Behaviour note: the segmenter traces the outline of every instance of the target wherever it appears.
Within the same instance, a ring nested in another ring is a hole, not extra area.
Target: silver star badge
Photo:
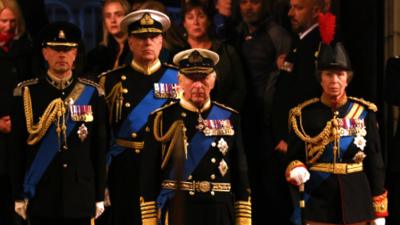
[[[85,127],[84,123],[82,123],[77,132],[79,138],[82,142],[87,138],[88,134],[88,130],[86,126]]]
[[[224,157],[227,154],[229,147],[226,141],[222,138],[218,141],[218,143],[217,147],[218,147],[220,151],[223,155]]]
[[[363,136],[359,135],[358,135],[354,138],[354,142],[353,142],[356,146],[362,150],[364,150],[364,149],[366,145],[366,140]]]

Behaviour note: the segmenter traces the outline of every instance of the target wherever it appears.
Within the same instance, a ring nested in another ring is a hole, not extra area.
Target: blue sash
[[[331,176],[331,173],[327,173],[316,171],[310,171],[310,180],[305,183],[304,199],[306,203],[310,198],[311,193],[327,179]],[[344,155],[350,145],[354,140],[354,136],[344,136],[340,138],[340,155]],[[319,162],[333,162],[333,143],[331,143],[326,146],[326,149],[319,160]],[[300,208],[298,204],[296,204],[294,210],[291,220],[296,225],[300,225],[301,223]],[[353,108],[358,106],[360,106],[356,103],[351,102],[348,107],[346,114],[347,116]],[[367,110],[363,109],[363,110],[358,119],[364,119],[367,114]],[[297,203],[299,202],[299,194],[294,195],[295,201]]]
[[[169,99],[156,98],[154,95],[154,88],[152,88],[141,101],[137,104],[135,108],[131,110],[131,111],[127,117],[123,122],[119,130],[116,138],[126,139],[130,138],[131,133],[140,131],[147,122],[150,113],[164,105]],[[115,136],[112,142],[111,147],[107,155],[107,164],[110,165],[111,163],[112,157],[117,156],[127,149],[120,146],[115,143]],[[177,83],[177,71],[172,69],[166,69],[166,70],[158,82],[163,83]]]
[[[36,191],[36,187],[44,173],[52,161],[58,151],[59,151],[60,147],[58,142],[58,138],[55,125],[53,123],[50,127],[43,139],[40,145],[33,161],[30,167],[25,176],[23,185],[24,191],[24,197],[30,199],[34,197]],[[74,104],[79,105],[87,105],[89,102],[94,92],[95,88],[90,86],[85,86],[84,90]],[[67,138],[75,127],[77,123],[73,121],[69,118],[67,118]]]
[[[188,157],[185,161],[183,175],[183,179],[179,180],[186,180],[189,176],[195,169],[208,151],[212,142],[215,141],[216,137],[210,136],[206,136],[201,132],[197,131],[196,133],[190,142],[188,148]],[[231,112],[220,107],[214,104],[210,112],[207,117],[208,120],[221,120],[225,119],[230,118]],[[163,209],[167,201],[172,198],[175,192],[174,190],[166,189],[162,189],[157,199],[158,208],[163,211]],[[169,177],[164,179],[176,180],[175,174],[172,168],[169,173]]]

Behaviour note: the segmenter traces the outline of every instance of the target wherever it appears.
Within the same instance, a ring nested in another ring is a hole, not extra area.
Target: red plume
[[[332,41],[334,39],[336,22],[336,16],[329,12],[324,14],[322,13],[319,14],[319,26],[321,38],[323,43],[329,45]]]

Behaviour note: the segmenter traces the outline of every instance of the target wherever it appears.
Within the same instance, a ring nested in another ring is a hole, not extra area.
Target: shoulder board
[[[179,69],[178,66],[177,66],[173,64],[170,64],[165,62],[162,64],[166,67],[178,70]]]
[[[348,97],[349,99],[366,106],[368,107],[368,109],[374,112],[377,112],[378,110],[377,106],[373,103],[363,99],[364,98]]]
[[[177,101],[170,101],[170,102],[163,106],[157,109],[150,113],[150,115],[152,115],[156,113],[172,106],[176,104],[177,103],[179,102]]]
[[[110,74],[110,73],[115,71],[126,67],[126,65],[124,64],[120,66],[110,70],[108,70],[104,72],[99,75],[98,74],[98,78],[100,78],[106,75]]]
[[[313,98],[308,100],[307,100],[299,104],[291,109],[289,114],[289,118],[293,116],[292,115],[298,116],[301,115],[301,110],[306,107],[320,101],[320,99],[318,98]]]
[[[78,78],[78,81],[84,84],[92,86],[96,88],[100,96],[104,95],[104,91],[100,86],[99,84],[91,80],[83,78]]]
[[[25,86],[33,85],[38,83],[39,82],[39,78],[33,78],[35,79],[26,80],[19,83],[18,83],[13,92],[13,95],[16,96],[22,96],[22,91]]]
[[[223,104],[219,103],[215,101],[213,101],[213,103],[225,109],[235,113],[238,114],[240,113],[236,110],[230,107],[226,106]]]

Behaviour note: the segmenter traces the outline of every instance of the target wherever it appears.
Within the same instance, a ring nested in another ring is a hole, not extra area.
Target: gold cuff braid
[[[157,205],[156,201],[149,201],[145,202],[143,197],[140,197],[140,204],[142,221],[143,225],[156,225],[157,223]]]
[[[250,197],[248,201],[236,201],[235,204],[235,224],[238,225],[251,225],[251,217],[252,219],[251,210],[251,204]]]

